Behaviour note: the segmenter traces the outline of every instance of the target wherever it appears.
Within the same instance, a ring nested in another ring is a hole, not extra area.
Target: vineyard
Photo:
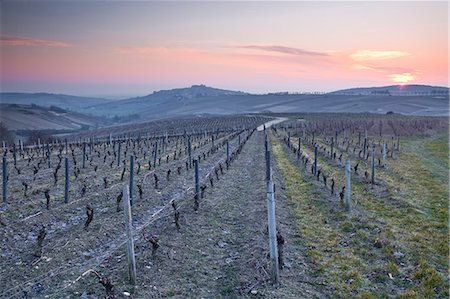
[[[214,298],[257,297],[278,298],[374,298],[396,296],[407,298],[448,298],[448,122],[447,118],[362,114],[322,114],[242,115],[218,117],[178,118],[100,129],[32,145],[7,145],[3,147],[2,202],[0,213],[1,248],[0,269],[0,298]],[[278,284],[273,284],[272,251],[269,256],[270,225],[267,221],[267,195],[273,182],[275,199]]]

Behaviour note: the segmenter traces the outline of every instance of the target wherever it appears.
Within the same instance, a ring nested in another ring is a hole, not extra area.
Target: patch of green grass
[[[432,156],[436,158],[448,168],[449,168],[449,143],[448,136],[442,136],[442,137],[426,143],[425,148]]]
[[[221,281],[222,287],[219,292],[224,296],[228,296],[234,294],[235,290],[235,285],[237,281],[236,273],[234,267],[230,266],[228,266],[224,269],[225,273],[225,278],[224,276],[222,283]]]
[[[400,276],[411,278],[418,270],[419,261],[424,260],[419,268],[428,273],[427,278],[414,279],[413,283],[394,278],[385,280],[379,273],[372,273],[371,283],[375,283],[381,279],[407,290],[398,296],[409,298],[448,297],[448,282],[444,277],[448,270],[448,252],[449,248],[448,229],[448,189],[447,182],[443,183],[441,174],[435,172],[440,170],[429,166],[423,155],[417,147],[408,143],[412,142],[426,145],[429,139],[417,138],[412,138],[405,140],[403,151],[397,154],[396,159],[388,161],[388,169],[379,169],[377,173],[377,180],[385,187],[387,194],[378,194],[371,189],[369,185],[352,176],[352,198],[356,203],[354,209],[368,218],[361,222],[356,217],[346,220],[337,220],[337,229],[344,233],[356,232],[349,244],[353,249],[353,255],[369,264],[383,262],[383,270],[395,277]],[[321,168],[327,175],[334,178],[337,186],[342,186],[344,178],[343,169],[329,164],[323,157],[319,156],[318,161]],[[406,255],[403,260],[410,266],[404,269],[398,265],[399,261],[392,256],[395,251],[401,251]],[[439,141],[439,145],[433,144],[433,149],[440,147],[439,153],[449,152],[445,139]],[[378,239],[383,239],[383,245],[378,250],[373,250],[373,245]],[[379,235],[370,232],[377,227],[383,228]],[[306,147],[302,149],[312,158],[313,152]],[[448,172],[443,175],[448,178]],[[387,291],[387,285],[382,288]]]
[[[341,224],[341,230],[348,233],[349,232],[350,232],[354,231],[354,227],[353,223],[349,221],[346,221]]]
[[[434,268],[430,267],[424,260],[418,266],[416,270],[413,274],[413,279],[417,282],[416,286],[411,289],[422,298],[448,298],[449,293],[447,288],[443,288],[446,284],[441,274],[437,272]]]
[[[176,292],[173,290],[169,290],[168,292],[167,290],[166,297],[172,297],[176,295]]]
[[[229,286],[225,287],[221,289],[221,294],[224,295],[228,295],[232,293],[233,293],[233,288]]]
[[[355,255],[352,248],[348,247],[341,247],[338,242],[343,239],[343,232],[336,229],[325,220],[328,212],[327,205],[317,197],[320,195],[313,193],[314,186],[303,178],[297,167],[292,164],[284,152],[279,142],[272,138],[272,151],[277,164],[284,181],[285,190],[290,202],[294,209],[293,212],[297,219],[297,225],[303,244],[307,249],[307,253],[309,260],[317,272],[321,273],[328,282],[335,290],[335,296],[347,298],[352,297],[354,293],[359,291],[363,285],[368,285],[370,284],[362,274],[368,270],[363,261]],[[353,225],[349,224],[349,230]]]

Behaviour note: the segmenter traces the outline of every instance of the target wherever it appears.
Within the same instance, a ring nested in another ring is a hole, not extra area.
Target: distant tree
[[[38,139],[40,140],[41,144],[49,142],[53,141],[52,140],[52,135],[49,134],[43,131],[37,130],[32,130],[28,132],[30,132],[26,143],[30,145],[35,144],[33,143],[38,143]]]
[[[1,141],[3,141],[8,145],[12,145],[14,142],[14,136],[5,125],[1,122],[0,123],[0,137]]]

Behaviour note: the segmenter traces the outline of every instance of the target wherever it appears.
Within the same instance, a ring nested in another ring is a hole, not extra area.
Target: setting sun
[[[409,82],[414,80],[416,78],[410,73],[403,73],[399,74],[393,74],[389,76],[392,80],[393,81],[400,84],[401,85],[403,85]]]

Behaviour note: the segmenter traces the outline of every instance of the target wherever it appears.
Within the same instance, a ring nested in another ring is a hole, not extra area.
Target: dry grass
[[[429,166],[424,160],[421,152],[416,148],[434,149],[430,153],[440,159],[448,149],[446,139],[411,138],[404,141],[403,148],[397,159],[390,161],[388,170],[380,170],[377,177],[380,184],[374,188],[357,178],[352,178],[352,198],[357,202],[352,212],[353,216],[346,215],[323,195],[324,189],[294,164],[298,164],[293,156],[285,153],[280,142],[272,138],[274,155],[285,182],[289,198],[296,206],[295,212],[298,218],[299,230],[308,246],[313,249],[308,251],[311,260],[336,290],[335,295],[339,297],[359,296],[363,298],[386,297],[392,294],[405,298],[421,298],[448,297],[448,282],[445,276],[448,270],[448,213],[447,209],[448,187],[444,181],[448,174],[436,173],[441,170]],[[338,186],[342,186],[344,177],[342,168],[329,164],[320,157],[318,161],[324,171],[335,178]],[[350,246],[341,249],[338,242],[344,238]],[[399,260],[392,255],[397,250],[406,255]],[[373,245],[378,240],[384,241],[380,249]],[[307,153],[312,157],[312,152],[306,148]],[[424,146],[416,147],[418,141]],[[374,234],[374,229],[380,232]],[[316,193],[319,188],[322,192]]]

